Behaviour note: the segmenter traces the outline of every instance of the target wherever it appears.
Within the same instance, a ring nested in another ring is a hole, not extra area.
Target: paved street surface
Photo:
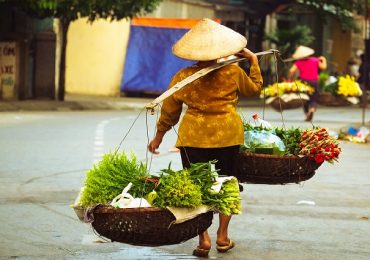
[[[196,238],[178,245],[155,247],[140,247],[119,243],[110,243],[95,235],[90,225],[78,221],[74,211],[68,206],[73,202],[84,179],[84,174],[104,153],[117,148],[123,137],[133,125],[120,149],[135,152],[140,160],[149,160],[145,147],[149,139],[153,134],[156,117],[141,110],[147,100],[134,100],[126,107],[113,101],[99,103],[100,109],[93,109],[92,101],[73,101],[76,107],[72,110],[70,104],[58,109],[50,109],[50,103],[41,109],[39,104],[30,102],[31,109],[5,109],[5,104],[0,104],[0,142],[0,259],[197,259],[190,254],[197,244]],[[339,163],[333,165],[326,163],[319,168],[313,178],[301,184],[278,185],[274,186],[268,185],[244,184],[243,201],[243,214],[232,218],[229,235],[238,245],[226,254],[218,254],[213,243],[210,259],[370,259],[370,175],[369,170],[370,148],[369,144],[340,143],[343,150]],[[315,117],[315,125],[326,127],[335,132],[341,128],[361,123],[362,109],[354,107],[344,107],[334,108],[320,107]],[[303,122],[303,112],[299,109],[284,111],[283,116],[269,108],[241,106],[240,111],[247,119],[256,112],[275,125],[311,127],[309,123]],[[172,130],[167,136],[160,149],[161,154],[152,158],[151,173],[166,167],[171,160],[173,168],[181,168],[179,154],[169,151],[175,143],[176,135]],[[209,232],[214,242],[219,218],[216,214]],[[366,125],[369,129],[370,112],[368,108]],[[81,110],[81,104],[85,104],[85,109]]]

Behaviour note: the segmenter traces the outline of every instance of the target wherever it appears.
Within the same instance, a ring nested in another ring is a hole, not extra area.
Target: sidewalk
[[[65,111],[88,110],[123,110],[142,109],[147,104],[154,100],[155,97],[112,97],[96,96],[76,95],[66,94],[65,101],[43,100],[33,100],[11,101],[0,101],[0,112],[23,111]],[[250,98],[246,99],[240,99],[239,106],[263,106],[263,100],[256,98]]]
[[[141,109],[148,103],[153,99],[145,98],[109,97],[95,96],[73,95],[66,95],[64,101],[48,100],[49,99],[41,100],[32,100],[10,101],[0,101],[0,112],[21,111],[63,111],[86,110],[114,110],[137,109]]]

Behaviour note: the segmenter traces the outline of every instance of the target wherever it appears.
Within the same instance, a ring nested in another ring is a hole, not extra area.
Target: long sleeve
[[[177,124],[179,120],[182,110],[182,102],[176,99],[174,95],[171,95],[164,100],[161,110],[161,115],[157,123],[157,130],[159,131],[166,132],[171,129],[171,127]],[[179,76],[175,75],[170,84],[169,88],[170,88],[178,82],[178,77]]]
[[[259,66],[257,64],[253,64],[250,69],[250,73],[249,77],[246,73],[239,73],[237,76],[236,80],[237,84],[239,87],[239,91],[242,95],[249,96],[256,96],[260,94],[263,82],[263,81]]]

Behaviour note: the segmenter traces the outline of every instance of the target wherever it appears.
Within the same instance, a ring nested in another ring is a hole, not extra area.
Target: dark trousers
[[[189,168],[191,163],[208,162],[213,160],[217,160],[216,165],[215,163],[215,168],[219,170],[217,174],[222,175],[234,176],[235,164],[235,159],[239,151],[240,145],[227,147],[219,148],[206,148],[184,147],[179,147],[181,155],[182,162],[183,168]]]
[[[306,80],[301,80],[307,83],[309,85],[313,87],[314,87],[315,91],[312,95],[309,95],[309,99],[304,105],[304,112],[307,114],[310,108],[315,108],[316,110],[318,103],[320,88],[320,86],[318,81]]]

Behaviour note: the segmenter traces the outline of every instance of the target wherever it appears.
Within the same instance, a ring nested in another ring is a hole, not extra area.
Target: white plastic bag
[[[252,117],[253,119],[250,124],[251,125],[255,127],[255,126],[267,128],[272,128],[271,124],[268,122],[262,119],[257,115],[259,114],[254,114]]]
[[[118,208],[132,208],[147,207],[151,207],[151,205],[143,198],[133,198],[128,192],[132,186],[131,182],[123,189],[122,193],[115,197],[110,204],[112,206]]]

